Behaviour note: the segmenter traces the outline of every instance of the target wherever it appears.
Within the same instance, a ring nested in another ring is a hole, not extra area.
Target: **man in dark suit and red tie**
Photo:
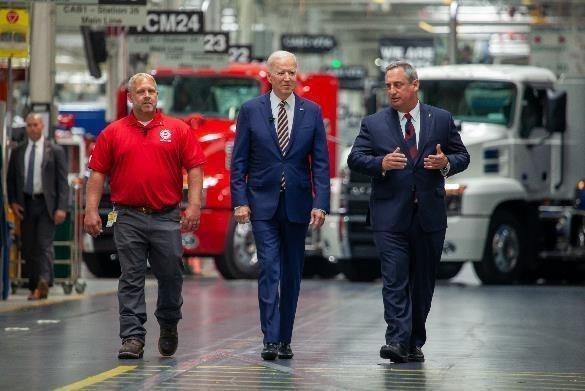
[[[348,159],[350,169],[371,176],[372,186],[369,215],[374,234],[374,239],[381,262],[383,285],[384,316],[387,326],[385,337],[387,343],[381,347],[380,356],[395,362],[424,361],[424,355],[421,349],[427,339],[425,324],[430,308],[447,226],[444,185],[446,176],[450,176],[467,169],[470,158],[449,112],[419,102],[417,95],[419,84],[417,72],[411,64],[403,61],[395,61],[386,68],[385,81],[390,103],[389,108],[364,118]]]
[[[293,93],[296,84],[297,70],[297,60],[293,53],[277,50],[267,59],[268,77],[273,90],[242,105],[238,116],[231,168],[231,195],[235,219],[240,224],[251,223],[255,239],[260,270],[258,281],[258,295],[264,346],[260,356],[265,360],[288,359],[293,357],[291,341],[304,260],[304,244],[308,225],[318,228],[322,225],[329,208],[330,195],[329,166],[326,137],[321,110],[316,104]]]

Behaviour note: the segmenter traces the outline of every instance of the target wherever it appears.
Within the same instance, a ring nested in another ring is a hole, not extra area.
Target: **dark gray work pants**
[[[118,214],[114,229],[114,238],[121,267],[121,275],[119,281],[118,294],[120,321],[120,335],[122,339],[132,336],[144,339],[146,331],[143,325],[147,319],[145,297],[145,278],[148,258],[152,271],[158,282],[158,297],[155,315],[160,326],[169,326],[177,324],[181,317],[182,295],[182,246],[179,221],[180,217],[179,210],[175,209],[167,213],[153,214],[145,214],[133,209],[121,207],[117,209]]]

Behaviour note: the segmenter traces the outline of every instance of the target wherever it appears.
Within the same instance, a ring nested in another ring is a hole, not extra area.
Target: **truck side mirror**
[[[566,129],[566,115],[567,93],[564,91],[559,91],[547,90],[547,103],[545,111],[545,126],[548,131],[552,133],[563,133]]]

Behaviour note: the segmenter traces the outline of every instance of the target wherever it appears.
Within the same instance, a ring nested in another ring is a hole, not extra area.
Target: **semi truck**
[[[469,64],[427,67],[418,69],[420,83],[419,98],[422,102],[443,108],[452,113],[471,158],[469,169],[445,180],[448,225],[438,277],[447,278],[456,276],[464,262],[471,261],[479,279],[486,284],[504,284],[534,280],[539,277],[560,276],[582,280],[585,257],[585,216],[581,207],[575,206],[582,196],[584,174],[583,155],[585,148],[585,111],[582,106],[585,101],[585,81],[581,79],[557,79],[550,70],[530,66]],[[365,223],[371,186],[368,178],[348,170],[346,160],[349,148],[341,158],[339,177],[332,184],[332,213],[321,233],[323,255],[339,262],[345,275],[352,280],[370,280],[379,276],[379,265],[370,229]]]
[[[270,90],[267,67],[260,63],[233,64],[221,69],[160,68],[152,71],[159,88],[159,107],[164,113],[183,119],[196,133],[207,159],[204,170],[202,215],[199,229],[195,231],[182,231],[183,253],[185,257],[196,256],[213,257],[218,271],[225,279],[256,278],[258,270],[255,244],[250,224],[236,225],[231,207],[230,184],[230,161],[236,129],[235,122],[240,106],[246,101]],[[330,173],[333,177],[337,173],[336,162],[337,105],[338,81],[333,75],[326,73],[299,74],[295,93],[319,104],[322,110],[328,138],[331,165]],[[111,228],[105,228],[103,234],[96,238],[84,235],[83,257],[94,275],[115,276],[119,273],[119,265],[114,247]],[[335,266],[321,256],[319,231],[309,230],[306,241],[307,269],[329,278],[338,272]],[[122,86],[119,91],[117,103],[117,117],[121,118],[127,115],[130,109],[127,102],[126,87]],[[100,215],[104,218],[112,206],[106,191],[100,205]]]

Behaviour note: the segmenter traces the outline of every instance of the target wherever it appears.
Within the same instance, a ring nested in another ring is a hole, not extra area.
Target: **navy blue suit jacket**
[[[314,103],[295,95],[294,119],[288,149],[284,155],[280,149],[276,135],[275,122],[271,111],[270,94],[266,93],[243,104],[238,115],[231,167],[231,194],[233,207],[247,205],[251,208],[251,220],[267,220],[273,217],[279,202],[281,176],[283,172],[286,180],[286,210],[288,218],[291,222],[304,223],[309,222],[311,208],[323,209],[328,212],[330,199],[329,164],[325,130],[320,108]]]
[[[442,152],[448,157],[450,165],[449,176],[465,170],[471,160],[454,124],[451,114],[444,110],[420,103],[420,122],[418,154],[414,160],[408,157],[407,148],[396,110],[389,108],[364,118],[362,122],[360,132],[356,139],[348,159],[348,164],[351,169],[372,177],[372,189],[370,201],[370,221],[374,231],[406,232],[410,225],[415,199],[417,200],[420,223],[425,232],[444,230],[447,226],[445,199],[444,178],[440,171],[425,169],[423,165],[423,158],[436,153],[436,145],[440,143]],[[389,170],[383,176],[382,161],[384,156],[398,148],[409,158],[404,170]]]

